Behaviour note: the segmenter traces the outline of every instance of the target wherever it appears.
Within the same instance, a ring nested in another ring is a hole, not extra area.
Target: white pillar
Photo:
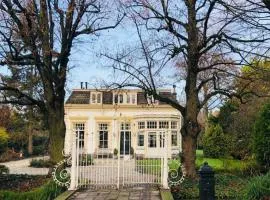
[[[73,132],[71,136],[72,140],[72,145],[71,154],[72,158],[71,173],[71,181],[70,185],[69,190],[75,190],[77,186],[77,179],[76,174],[77,176],[76,170],[77,172],[76,168],[77,168],[76,162],[77,156],[76,139],[76,134]]]
[[[168,185],[168,130],[165,134],[165,147],[164,156],[163,160],[164,158],[163,167],[163,172],[162,185],[164,189],[168,189],[169,188]]]

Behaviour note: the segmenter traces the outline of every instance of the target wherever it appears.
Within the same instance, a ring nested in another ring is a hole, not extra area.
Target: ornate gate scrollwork
[[[71,163],[72,157],[71,159],[71,154],[66,155],[65,153],[64,155],[64,150],[62,153],[64,157],[64,159],[57,163],[53,169],[52,174],[53,179],[56,184],[63,187],[67,187],[67,189],[70,185],[71,177],[71,173],[70,169]]]
[[[180,164],[182,163],[176,162],[175,163],[176,166],[172,167],[174,168],[169,169],[168,176],[168,183],[169,187],[180,185],[184,180],[186,175],[185,169],[183,165]],[[174,161],[173,159],[172,161]]]

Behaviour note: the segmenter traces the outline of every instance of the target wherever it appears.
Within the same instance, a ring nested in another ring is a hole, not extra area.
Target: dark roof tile
[[[73,91],[70,96],[66,102],[68,104],[89,104],[90,100],[90,91]]]

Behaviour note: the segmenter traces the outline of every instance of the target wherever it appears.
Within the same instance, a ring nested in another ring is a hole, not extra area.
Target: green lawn
[[[208,162],[208,165],[212,167],[213,168],[215,172],[230,172],[240,173],[247,170],[252,169],[252,167],[256,165],[256,162],[252,160],[245,160],[247,161],[233,159],[229,158],[207,158],[203,156],[203,151],[201,150],[197,150],[196,153],[196,167],[199,168],[203,165],[204,162]]]
[[[254,177],[251,175],[257,174],[256,169],[256,165],[255,161],[243,161],[227,158],[207,158],[203,156],[203,151],[197,149],[196,154],[196,166],[198,170],[206,161],[214,169],[215,173],[215,190],[217,199],[230,199],[240,200],[244,199],[249,200],[261,199],[266,196],[270,196],[270,192],[269,188],[270,184],[270,172],[264,176],[260,177]],[[194,180],[189,179],[185,178],[183,184],[182,182],[180,186],[172,187],[171,190],[175,200],[186,199],[199,199],[199,184],[198,179]],[[145,159],[141,160],[136,160],[137,170],[140,169],[142,173],[159,174],[161,173],[161,161],[156,159]],[[179,159],[168,160],[169,169],[178,169],[179,165]],[[253,169],[256,173],[251,173]]]
[[[213,168],[216,173],[222,172],[233,173],[242,173],[243,171],[250,170],[255,165],[255,161],[244,161],[227,158],[205,158],[203,155],[203,151],[201,150],[197,150],[196,153],[196,166],[198,170],[201,166],[202,166],[204,162],[208,162],[209,166]],[[161,169],[161,163],[159,159],[143,159],[141,160],[137,160],[136,162],[137,170],[144,173],[159,174]],[[168,160],[169,169],[178,169],[179,165],[179,159]]]

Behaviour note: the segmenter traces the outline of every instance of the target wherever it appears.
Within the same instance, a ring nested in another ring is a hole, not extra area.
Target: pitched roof
[[[90,91],[72,91],[72,92],[67,101],[65,102],[68,104],[89,104],[90,100]]]
[[[90,103],[90,99],[91,91],[89,90],[73,90],[71,94],[66,102],[66,104],[88,104]],[[102,93],[102,103],[105,104],[113,104],[113,92],[111,91],[101,91]],[[144,105],[148,103],[145,93],[141,91],[142,92],[137,92],[137,105]],[[163,91],[159,93],[161,96],[169,98],[176,101],[176,94],[168,91]],[[161,102],[158,104],[163,105],[167,103]]]

